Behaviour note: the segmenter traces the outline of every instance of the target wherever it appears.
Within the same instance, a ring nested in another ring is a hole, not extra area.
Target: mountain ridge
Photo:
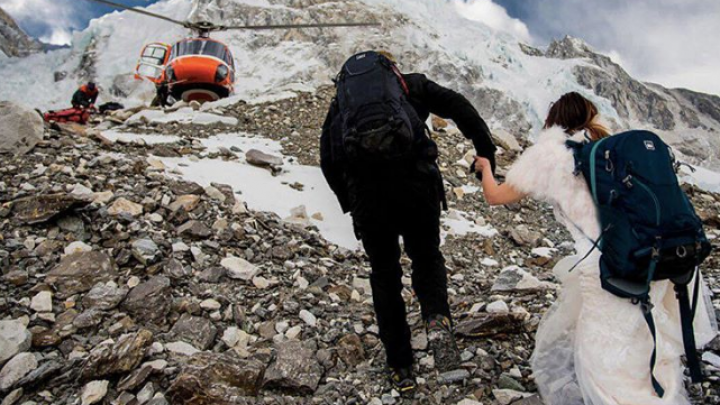
[[[150,6],[153,11],[180,19],[187,18],[237,24],[258,24],[315,21],[377,20],[383,23],[382,29],[301,30],[258,33],[237,31],[213,34],[215,38],[227,42],[235,54],[238,79],[235,101],[299,85],[314,88],[328,83],[346,57],[359,51],[374,48],[388,49],[398,56],[403,69],[426,73],[430,78],[459,91],[469,98],[493,128],[503,128],[521,137],[532,137],[543,121],[548,104],[566,91],[578,91],[595,100],[603,114],[616,130],[640,127],[656,130],[692,162],[720,171],[720,136],[720,98],[684,89],[670,89],[636,80],[610,58],[595,51],[583,41],[569,37],[551,43],[545,51],[525,45],[509,34],[494,31],[480,23],[465,19],[445,2],[397,0],[390,1],[370,0],[340,2],[325,0],[167,0]],[[119,98],[126,97],[135,88],[130,75],[142,45],[155,40],[172,42],[188,35],[184,29],[124,12],[107,15],[92,22],[87,30],[76,34],[73,49],[50,52],[56,66],[49,68],[45,61],[35,64],[47,69],[41,73],[49,99],[31,100],[43,109],[63,106],[78,81],[93,78]],[[7,73],[13,63],[5,62],[6,68],[0,67],[0,73]],[[59,82],[49,81],[49,76],[66,78]],[[9,88],[10,99],[19,93]]]

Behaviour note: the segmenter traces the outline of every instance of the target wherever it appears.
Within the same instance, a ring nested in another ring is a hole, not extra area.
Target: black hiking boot
[[[458,367],[460,363],[460,353],[455,340],[454,333],[450,319],[442,315],[434,315],[429,318],[427,322],[428,345],[433,354],[435,363],[435,368],[441,371],[446,371],[454,369]]]
[[[416,381],[413,375],[412,368],[410,367],[405,367],[403,368],[390,368],[390,379],[394,389],[398,391],[401,394],[408,394],[413,392],[417,388]]]

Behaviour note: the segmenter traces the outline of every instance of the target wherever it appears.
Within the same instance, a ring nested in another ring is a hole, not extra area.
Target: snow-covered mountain
[[[42,44],[29,37],[17,24],[12,17],[5,12],[1,7],[0,10],[0,58],[4,59],[8,57],[20,57],[41,51],[43,48]]]
[[[208,20],[223,24],[308,22],[313,21],[377,20],[383,22],[383,28],[320,29],[262,32],[231,31],[212,35],[231,46],[236,60],[238,81],[235,100],[290,89],[311,89],[331,83],[330,79],[349,55],[370,48],[388,49],[398,57],[405,71],[421,71],[436,81],[461,91],[475,104],[492,127],[506,129],[520,137],[530,136],[541,124],[550,103],[566,91],[579,91],[596,101],[608,121],[617,129],[636,127],[651,128],[660,133],[692,162],[720,170],[720,97],[636,81],[609,58],[594,51],[579,39],[567,38],[554,42],[544,50],[519,43],[518,39],[461,16],[448,0],[166,0],[149,7],[153,11],[178,19]],[[142,46],[153,41],[172,42],[191,34],[183,28],[135,14],[124,12],[107,15],[91,23],[88,29],[75,35],[73,47],[24,58],[0,61],[0,75],[6,78],[0,85],[0,98],[14,99],[43,109],[63,107],[80,81],[93,78],[105,89],[104,97],[126,98],[137,93],[131,74]]]

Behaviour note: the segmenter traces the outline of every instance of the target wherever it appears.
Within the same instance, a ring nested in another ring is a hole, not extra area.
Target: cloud
[[[480,22],[496,30],[512,34],[519,39],[525,42],[531,42],[531,37],[528,27],[520,20],[510,17],[506,9],[490,0],[471,0],[467,1],[461,0],[454,0],[454,5],[460,15],[471,20]]]
[[[538,42],[544,42],[569,34],[585,40],[598,50],[611,56],[637,78],[662,84],[669,87],[684,87],[720,95],[720,53],[717,46],[717,39],[720,35],[720,0],[550,0],[536,1],[496,0],[502,5],[507,5],[515,15],[520,15]]]
[[[0,0],[0,6],[7,12],[24,28],[32,35],[39,37],[53,44],[61,45],[68,44],[71,39],[70,31],[79,28],[82,22],[82,12],[78,12],[77,1],[65,0]]]
[[[106,6],[101,6],[86,0],[0,0],[0,6],[18,22],[21,27],[31,35],[51,44],[66,45],[72,41],[72,31],[79,30],[86,27],[90,19],[98,17],[112,10]],[[144,6],[158,0],[122,0],[119,2],[132,6]]]

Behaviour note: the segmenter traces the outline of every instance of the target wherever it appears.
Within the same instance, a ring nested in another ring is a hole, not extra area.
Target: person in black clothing
[[[80,109],[85,109],[93,107],[97,100],[99,92],[95,83],[94,82],[90,82],[86,84],[81,86],[73,95],[72,100],[72,104],[73,108]]]
[[[362,241],[372,268],[370,280],[380,337],[385,347],[392,381],[401,392],[412,390],[415,386],[412,370],[413,360],[410,331],[406,318],[406,309],[402,294],[402,269],[400,264],[401,250],[398,238],[402,236],[406,252],[412,261],[412,286],[420,303],[422,315],[428,329],[429,345],[435,357],[436,367],[447,369],[459,363],[459,353],[454,339],[447,290],[447,272],[443,255],[440,250],[440,212],[445,203],[445,194],[441,175],[436,162],[438,155],[437,145],[429,138],[425,122],[431,113],[446,119],[452,119],[466,138],[472,140],[478,155],[489,159],[494,164],[495,147],[488,127],[477,111],[465,97],[430,80],[424,74],[401,74],[409,103],[420,121],[415,127],[414,159],[380,165],[350,165],[337,145],[342,143],[343,122],[337,97],[333,100],[323,126],[321,141],[321,168],[331,188],[335,193],[344,212],[351,212],[356,234]],[[391,54],[381,53],[393,62]]]

